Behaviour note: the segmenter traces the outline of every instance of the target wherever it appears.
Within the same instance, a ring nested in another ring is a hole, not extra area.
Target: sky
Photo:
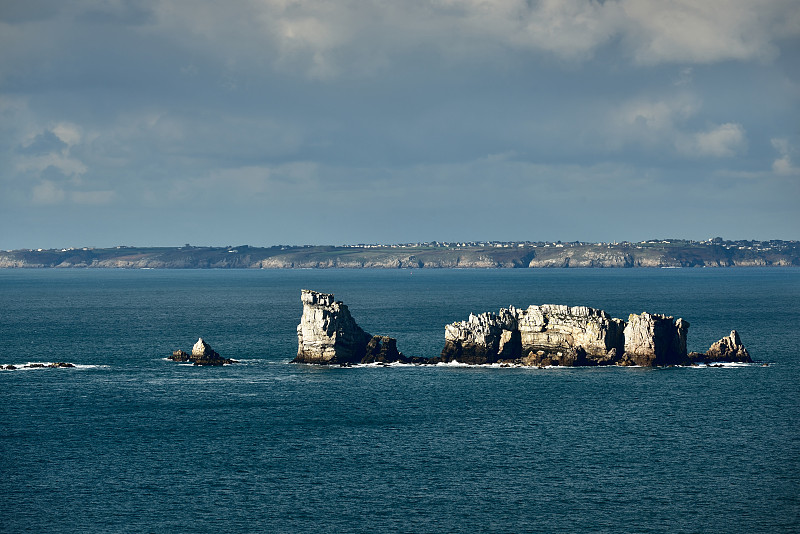
[[[800,4],[793,0],[231,0],[0,0],[0,249],[135,246],[400,243],[437,240],[636,241],[654,238],[800,239]]]

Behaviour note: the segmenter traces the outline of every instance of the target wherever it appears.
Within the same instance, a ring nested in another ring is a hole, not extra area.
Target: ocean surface
[[[288,532],[411,532],[665,532],[800,532],[800,268],[740,269],[531,270],[0,270],[0,365],[68,361],[77,368],[0,370],[0,532]],[[296,352],[301,287],[335,293],[365,330],[398,338],[398,348],[410,356],[436,356],[444,345],[444,325],[479,312],[547,303],[593,306],[621,318],[644,311],[680,316],[689,321],[689,349],[701,351],[736,328],[757,364],[690,368],[487,368],[450,365],[334,368],[289,364]],[[223,356],[242,361],[222,368],[200,368],[165,360],[175,348],[189,350],[200,335]]]

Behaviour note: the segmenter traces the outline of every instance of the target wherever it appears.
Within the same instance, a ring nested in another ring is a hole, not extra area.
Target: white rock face
[[[518,314],[518,322],[523,350],[536,348],[537,349],[552,350],[582,347],[589,356],[606,356],[609,350],[616,348],[620,350],[622,346],[622,335],[624,324],[621,320],[612,318],[604,311],[582,306],[570,307],[563,305],[543,305],[541,306],[531,306]]]
[[[347,306],[334,300],[334,295],[308,290],[302,290],[301,295],[303,310],[300,323],[297,328],[298,342],[298,352],[294,362],[301,363],[333,364],[340,363],[358,363],[365,356],[367,344],[372,337],[357,325],[350,314]]]
[[[725,337],[714,343],[706,353],[706,361],[752,362],[751,358],[747,350],[742,343],[737,331],[733,330],[728,337]]]
[[[192,356],[197,357],[208,356],[215,352],[202,338],[199,338],[193,347],[192,352]]]
[[[630,365],[655,366],[681,364],[686,362],[687,358],[686,339],[689,323],[680,318],[676,320],[668,316],[644,312],[639,315],[631,314],[624,330],[624,348],[623,363]]]
[[[511,359],[537,352],[557,354],[581,348],[582,354],[593,360],[605,360],[612,349],[621,353],[623,342],[622,335],[624,324],[621,320],[612,318],[604,311],[586,307],[571,307],[560,305],[533,305],[523,311],[514,307],[501,309],[498,314],[488,313],[470,316],[468,320],[450,324],[445,327],[445,348],[442,353],[444,361],[457,360],[466,363],[491,363],[504,359]],[[539,362],[535,357],[526,361]],[[571,356],[577,358],[577,353]]]
[[[605,365],[609,364],[653,366],[686,363],[686,336],[689,324],[681,319],[674,321],[672,317],[652,314],[631,315],[628,323],[610,316],[604,311],[582,306],[546,305],[533,305],[524,310],[513,308],[501,309],[498,314],[490,313],[471,315],[468,320],[450,324],[445,327],[445,347],[440,358],[445,361],[456,360],[465,363],[493,363],[501,360],[518,359],[527,365]]]

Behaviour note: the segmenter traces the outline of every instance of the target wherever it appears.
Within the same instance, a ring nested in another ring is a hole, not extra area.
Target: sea
[[[437,533],[486,532],[765,533],[800,532],[800,268],[693,269],[285,270],[126,270],[74,269],[0,270],[0,364],[21,367],[31,363],[72,362],[75,368],[30,368],[0,371],[0,532],[116,532]],[[545,303],[592,306],[620,318],[645,311],[682,317],[690,323],[688,349],[702,351],[736,328],[756,363],[666,368],[536,368],[462,365],[322,367],[290,363],[297,350],[296,328],[301,314],[300,290],[305,288],[334,293],[367,332],[397,337],[399,349],[409,356],[437,356],[444,345],[444,325],[480,312]],[[166,360],[174,349],[189,350],[201,336],[222,356],[240,361],[225,367],[195,367]]]

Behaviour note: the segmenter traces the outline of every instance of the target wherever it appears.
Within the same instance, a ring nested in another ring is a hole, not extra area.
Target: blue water
[[[800,269],[791,269],[310,271],[0,270],[0,365],[69,360],[79,368],[0,371],[0,532],[565,532],[795,532],[800,530]],[[327,368],[288,364],[295,353],[301,287],[336,293],[366,330],[397,337],[400,350],[411,356],[435,356],[442,349],[444,324],[509,305],[559,303],[602,308],[617,318],[646,311],[676,315],[690,321],[689,350],[703,350],[735,327],[755,359],[770,364],[708,368],[620,368],[548,369],[451,367]],[[223,368],[197,368],[163,360],[175,348],[187,349],[202,335],[221,355],[243,361]]]

